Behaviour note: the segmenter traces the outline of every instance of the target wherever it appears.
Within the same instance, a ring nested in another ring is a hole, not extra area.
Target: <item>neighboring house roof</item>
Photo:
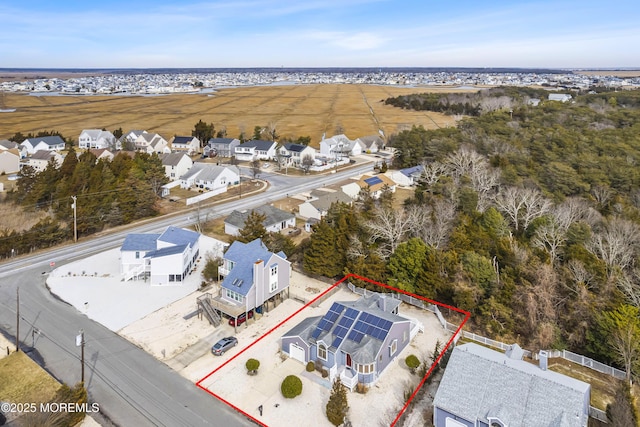
[[[576,427],[586,426],[585,401],[588,406],[589,384],[552,371],[542,369],[535,365],[519,359],[520,352],[515,351],[515,358],[511,358],[504,354],[473,343],[468,343],[454,348],[434,400],[434,406],[472,422],[477,420],[490,424],[488,418],[497,418],[507,426]]]
[[[342,191],[335,191],[337,192],[328,193],[320,197],[316,200],[308,202],[320,212],[326,211],[330,208],[333,203],[344,203],[349,204],[353,202],[351,198]]]
[[[34,154],[30,156],[30,159],[37,160],[42,160],[49,161],[49,159],[56,157],[60,154],[46,150],[39,150],[34,153]]]
[[[239,147],[255,147],[256,150],[263,151],[267,151],[273,147],[276,143],[271,141],[259,140],[251,140],[239,145]]]
[[[275,254],[269,251],[260,238],[256,239],[248,243],[243,243],[239,241],[234,241],[224,255],[224,259],[234,262],[235,266],[231,269],[229,273],[222,282],[222,287],[229,289],[246,296],[253,285],[253,266],[255,262],[260,261],[268,262],[272,256],[276,255],[286,260],[286,255],[282,252]]]
[[[306,145],[294,143],[286,143],[285,145],[284,143],[284,147],[287,151],[294,152],[301,152],[305,150],[308,146]]]
[[[128,234],[125,239],[121,247],[121,251],[148,251],[155,250],[157,241],[161,234]]]
[[[198,162],[200,163],[194,163],[190,170],[179,178],[182,180],[186,180],[191,178],[195,176],[198,180],[205,181],[214,181],[226,168],[238,175],[240,174],[239,169],[235,166],[222,166]]]
[[[386,176],[382,174],[380,174],[373,176],[369,176],[365,175],[358,181],[358,185],[362,188],[368,187],[373,192],[381,190],[386,186],[391,187],[395,187],[396,184],[390,179]]]
[[[309,321],[298,325],[285,334],[285,336],[299,336],[308,343],[317,342],[321,340],[334,351],[342,350],[350,354],[354,362],[365,364],[374,361],[380,350],[393,324],[400,322],[410,322],[410,320],[391,312],[398,307],[400,301],[387,296],[374,294],[352,301],[334,302],[325,315],[321,317],[315,317],[313,322]]]
[[[169,226],[158,238],[157,240],[175,245],[188,245],[192,246],[199,240],[200,234],[196,232],[172,226]]]
[[[380,136],[374,135],[369,135],[371,136],[360,137],[359,139],[367,149],[368,149],[372,147],[374,143],[379,147],[381,147],[384,143],[384,142]]]
[[[10,149],[17,148],[18,146],[18,144],[16,142],[8,140],[0,140],[0,149]]]
[[[192,136],[175,136],[172,142],[172,144],[191,144],[194,139],[194,137]]]
[[[185,155],[186,156],[189,157],[184,153],[164,153],[159,155],[159,157],[161,160],[163,166],[177,166]]]
[[[220,144],[227,145],[237,139],[231,138],[211,138],[210,140],[209,138],[208,144]]]
[[[43,142],[49,146],[50,147],[60,145],[64,145],[65,143],[63,139],[59,136],[55,135],[56,136],[50,136],[30,138],[24,141],[29,141],[33,147],[34,147],[41,142]]]
[[[246,220],[252,212],[256,212],[265,216],[265,220],[262,224],[266,227],[286,221],[296,217],[294,214],[282,210],[269,205],[262,205],[262,206],[249,210],[242,211],[234,210],[230,215],[225,218],[224,222],[232,225],[238,228],[244,228]]]
[[[416,166],[399,170],[400,173],[408,177],[420,177],[420,176],[424,170],[424,168],[421,164]]]

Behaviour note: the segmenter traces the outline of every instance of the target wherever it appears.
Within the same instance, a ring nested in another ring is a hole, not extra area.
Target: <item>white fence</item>
[[[193,197],[186,199],[186,205],[188,206],[195,203],[202,201],[227,191],[227,187],[223,187],[215,190],[211,190]]]
[[[625,372],[587,357],[565,350],[547,350],[548,358],[561,358],[610,376],[622,380],[626,378]],[[434,312],[445,329],[451,332],[455,332],[459,326],[446,321],[437,306],[433,304],[427,304],[422,300],[400,293],[391,293],[390,295],[412,305],[420,307],[428,310]],[[467,331],[461,330],[459,334],[453,339],[456,344],[460,336],[467,339],[481,343],[485,345],[505,351],[511,347],[511,345],[476,334]],[[359,288],[348,282],[347,287],[355,293],[366,296],[368,291],[363,288]],[[525,357],[538,360],[538,353],[535,354],[528,350],[523,349],[523,353]]]

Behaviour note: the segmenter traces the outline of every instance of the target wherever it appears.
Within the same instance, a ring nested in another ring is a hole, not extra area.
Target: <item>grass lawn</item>
[[[52,377],[43,369],[32,360],[23,352],[15,352],[8,356],[0,359],[0,401],[6,401],[16,403],[33,403],[46,402],[52,399],[57,391],[62,385]]]

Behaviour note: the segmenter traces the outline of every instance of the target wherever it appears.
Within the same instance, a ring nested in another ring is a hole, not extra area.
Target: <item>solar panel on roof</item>
[[[338,323],[338,325],[345,327],[350,328],[353,323],[353,319],[346,317],[342,317]]]
[[[382,181],[379,177],[375,176],[374,177],[368,178],[363,181],[369,185],[369,186],[373,186],[373,185],[382,183]]]

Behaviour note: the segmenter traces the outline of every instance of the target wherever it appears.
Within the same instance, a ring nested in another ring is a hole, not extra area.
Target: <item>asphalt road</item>
[[[270,181],[270,188],[263,193],[211,207],[143,222],[125,230],[116,231],[28,256],[0,263],[0,331],[15,339],[16,327],[16,291],[19,286],[20,300],[20,339],[23,350],[32,351],[34,355],[55,377],[69,385],[77,384],[81,376],[80,349],[75,346],[75,338],[82,328],[85,336],[85,380],[91,401],[99,404],[100,409],[95,417],[102,423],[124,426],[248,426],[254,424],[202,390],[136,346],[99,324],[89,319],[73,307],[52,296],[46,287],[45,280],[53,262],[55,268],[77,259],[120,246],[128,233],[142,233],[163,231],[168,225],[183,227],[191,225],[204,216],[209,219],[228,214],[235,209],[247,209],[276,200],[287,195],[335,183],[350,175],[371,171],[371,164],[364,164],[342,172],[320,176],[298,178],[284,177],[270,173],[261,173],[260,178]]]

